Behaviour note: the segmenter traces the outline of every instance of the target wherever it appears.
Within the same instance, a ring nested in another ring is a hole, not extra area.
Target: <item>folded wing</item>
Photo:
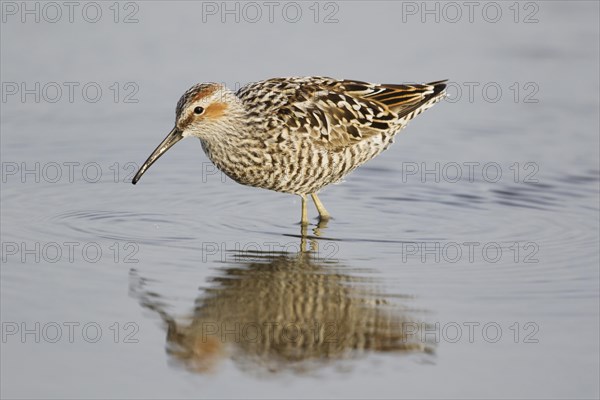
[[[439,81],[426,84],[373,84],[359,81],[345,80],[340,81],[322,77],[310,77],[308,78],[278,78],[252,84],[241,89],[237,94],[247,105],[254,120],[264,124],[266,129],[291,135],[310,135],[325,147],[335,150],[382,133],[393,133],[403,127],[407,122],[444,97],[445,81]],[[264,115],[269,115],[265,120]]]

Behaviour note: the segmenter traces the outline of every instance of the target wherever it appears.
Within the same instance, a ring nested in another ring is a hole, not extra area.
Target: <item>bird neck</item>
[[[264,162],[260,153],[255,150],[264,146],[251,125],[245,123],[246,119],[242,117],[234,118],[230,116],[215,128],[212,135],[200,139],[205,153],[214,165],[231,178],[239,183],[246,184],[243,169],[249,167],[262,165]]]

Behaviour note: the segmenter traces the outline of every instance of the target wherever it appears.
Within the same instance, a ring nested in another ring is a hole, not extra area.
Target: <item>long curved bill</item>
[[[166,151],[183,138],[181,131],[179,131],[175,126],[167,136],[153,152],[138,171],[131,182],[135,185],[150,166],[163,155]]]

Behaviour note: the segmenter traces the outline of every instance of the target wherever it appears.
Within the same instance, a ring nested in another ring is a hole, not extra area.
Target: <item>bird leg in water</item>
[[[312,193],[311,196],[319,214],[320,220],[326,221],[330,219],[331,215],[328,213],[323,204],[318,197],[316,193]]]
[[[307,208],[307,204],[306,195],[300,195],[302,199],[302,204],[301,221],[301,225],[303,226],[307,226],[308,224]]]

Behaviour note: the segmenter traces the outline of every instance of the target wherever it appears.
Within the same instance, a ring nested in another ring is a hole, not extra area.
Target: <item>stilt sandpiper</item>
[[[207,157],[225,174],[238,183],[302,196],[302,225],[308,224],[306,198],[310,194],[322,221],[331,217],[316,194],[319,190],[332,183],[339,182],[346,175],[389,147],[397,133],[412,119],[445,97],[446,80],[423,84],[375,84],[351,80],[337,80],[325,77],[293,77],[271,79],[249,84],[234,92],[217,83],[198,84],[186,91],[177,103],[175,126],[145,162],[133,179],[134,185],[152,164],[171,147],[183,138],[190,136],[199,138]]]

